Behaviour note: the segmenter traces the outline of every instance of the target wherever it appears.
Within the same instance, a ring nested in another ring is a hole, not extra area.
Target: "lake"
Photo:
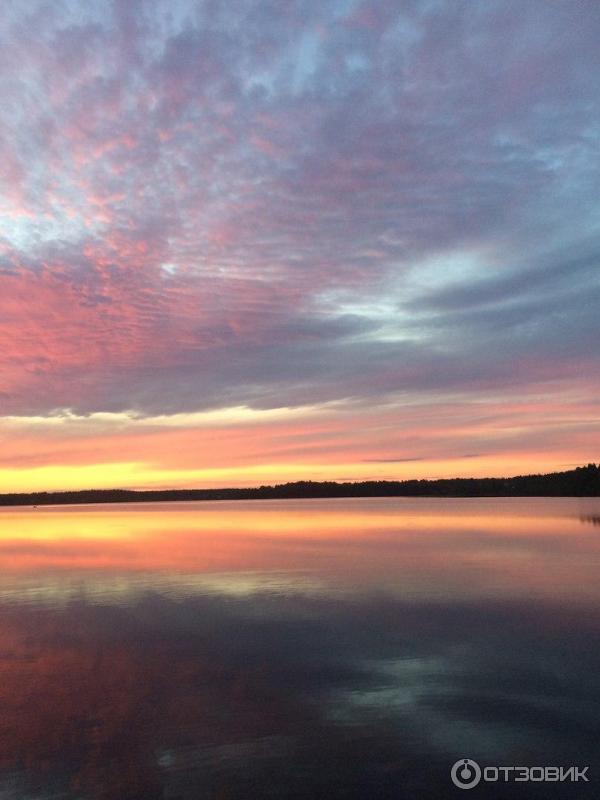
[[[590,798],[600,796],[600,500],[577,498],[379,499],[180,503],[1,509],[0,514],[0,800],[143,800],[377,798]],[[588,767],[585,780],[546,783],[493,780],[493,765]],[[460,757],[475,760],[488,777],[471,792],[453,786],[449,769]]]

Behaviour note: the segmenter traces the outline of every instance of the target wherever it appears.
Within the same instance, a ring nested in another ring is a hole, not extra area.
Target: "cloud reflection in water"
[[[581,526],[579,501],[444,501],[384,501],[316,503],[241,505],[220,507],[221,518],[233,513],[235,523],[213,528],[215,508],[54,511],[57,531],[64,524],[65,537],[18,536],[29,523],[2,511],[0,626],[0,760],[3,797],[25,800],[52,797],[118,800],[153,798],[388,798],[449,796],[448,765],[464,753],[488,763],[600,763],[597,750],[600,697],[599,679],[598,550],[593,526]],[[120,534],[104,537],[104,551],[90,532],[114,523]],[[133,519],[128,536],[120,526],[127,514]]]

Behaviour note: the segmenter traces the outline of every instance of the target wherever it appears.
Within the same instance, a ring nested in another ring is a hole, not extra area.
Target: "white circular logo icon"
[[[469,789],[474,787],[480,782],[481,776],[481,769],[477,763],[470,759],[460,759],[451,767],[451,779],[456,786],[462,789]]]

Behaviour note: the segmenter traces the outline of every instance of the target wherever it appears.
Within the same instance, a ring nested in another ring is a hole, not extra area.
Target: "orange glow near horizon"
[[[333,407],[264,410],[236,409],[168,417],[140,418],[123,414],[37,418],[0,418],[2,457],[0,461],[0,492],[54,491],[99,488],[210,488],[228,486],[253,486],[301,480],[347,481],[499,476],[556,471],[595,461],[594,434],[598,427],[595,404],[583,401],[562,404],[537,401],[466,403],[451,402],[366,409],[340,404]]]
[[[142,490],[149,489],[248,487],[305,480],[326,481],[399,480],[457,477],[484,477],[554,471],[554,466],[548,464],[543,454],[529,454],[517,461],[511,457],[496,458],[431,460],[420,464],[392,464],[378,470],[365,463],[286,463],[258,465],[238,468],[195,470],[160,469],[141,463],[116,463],[0,470],[0,491],[7,493],[23,493],[41,491],[50,491],[125,488]]]

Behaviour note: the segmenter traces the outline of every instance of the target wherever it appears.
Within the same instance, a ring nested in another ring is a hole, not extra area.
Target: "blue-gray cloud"
[[[352,397],[370,402],[395,392],[487,391],[563,380],[588,392],[598,376],[598,280],[596,199],[600,188],[598,102],[600,11],[594,2],[456,4],[420,2],[291,2],[101,2],[85,8],[66,0],[60,3],[33,2],[9,6],[0,27],[0,377],[0,413],[44,413],[56,408],[166,412],[244,403],[261,406],[291,405]]]

